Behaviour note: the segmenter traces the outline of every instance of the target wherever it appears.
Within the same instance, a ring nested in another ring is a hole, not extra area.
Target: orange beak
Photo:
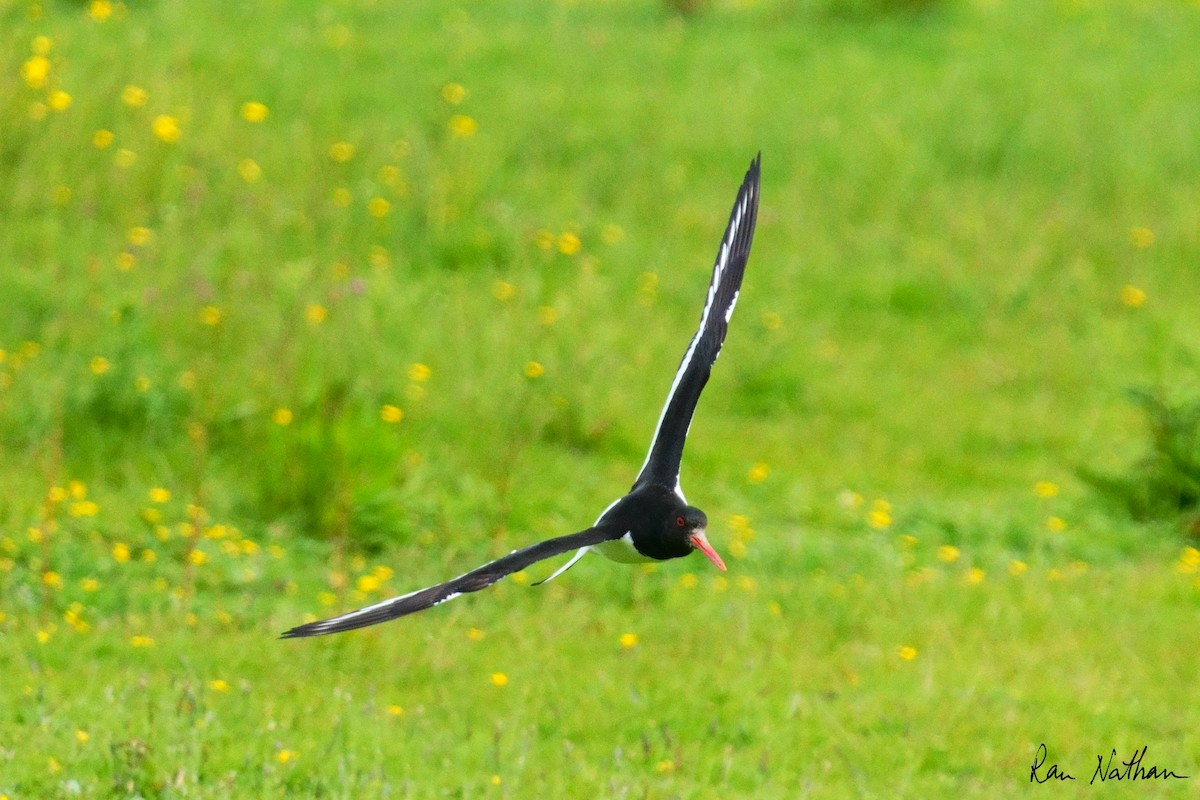
[[[690,537],[690,541],[694,547],[702,552],[706,558],[712,562],[720,571],[726,571],[726,566],[721,558],[709,543],[703,530],[699,530]]]

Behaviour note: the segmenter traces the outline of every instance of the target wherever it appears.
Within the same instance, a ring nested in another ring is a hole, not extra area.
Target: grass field
[[[193,3],[0,3],[0,798],[455,797],[824,797],[1200,796],[1200,713],[1196,705],[1200,555],[1182,520],[1132,521],[1077,477],[1080,466],[1118,472],[1146,452],[1147,427],[1125,390],[1144,386],[1181,400],[1199,395],[1200,5],[1180,0],[939,3],[731,0],[679,18],[654,1],[266,3],[200,14]],[[695,557],[645,570],[588,558],[551,585],[529,588],[552,564],[409,620],[332,638],[277,642],[285,627],[441,580],[527,542],[583,528],[631,483],[697,313],[718,239],[746,164],[761,149],[765,182],[756,243],[729,338],[691,429],[682,482],[731,568],[723,576]],[[1191,779],[1090,782],[1099,756],[1125,760],[1146,745],[1144,763]],[[1074,782],[1032,788],[1029,771],[1040,743]]]

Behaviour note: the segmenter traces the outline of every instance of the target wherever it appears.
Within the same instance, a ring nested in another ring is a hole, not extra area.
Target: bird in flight
[[[284,632],[281,638],[305,637],[348,631],[415,613],[468,593],[479,591],[537,562],[574,550],[574,556],[540,584],[562,574],[591,550],[616,561],[628,563],[659,561],[682,557],[698,550],[722,572],[727,568],[706,537],[707,518],[703,511],[687,503],[679,483],[680,466],[686,438],[697,403],[720,351],[740,289],[754,233],[760,190],[760,154],[752,161],[739,190],[719,248],[698,327],[683,356],[660,415],[646,460],[629,493],[608,505],[593,526],[579,532],[550,539],[513,552],[448,581],[331,618],[303,624]]]

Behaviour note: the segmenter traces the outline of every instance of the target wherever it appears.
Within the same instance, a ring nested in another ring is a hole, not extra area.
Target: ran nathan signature
[[[1181,775],[1172,770],[1154,765],[1142,765],[1149,746],[1143,746],[1140,750],[1136,750],[1128,760],[1113,763],[1117,756],[1116,749],[1112,750],[1107,760],[1098,754],[1096,765],[1088,785],[1100,782],[1187,779],[1189,775]],[[1056,763],[1047,763],[1048,755],[1046,745],[1041,743],[1035,753],[1030,772],[1030,782],[1040,784],[1055,780],[1059,781],[1076,780],[1075,776],[1067,771]]]

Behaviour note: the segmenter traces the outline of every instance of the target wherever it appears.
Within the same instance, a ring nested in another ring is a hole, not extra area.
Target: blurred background
[[[1034,4],[978,0],[568,0],[550,3],[272,2],[210,10],[179,2],[0,2],[0,448],[0,602],[9,756],[0,762],[0,793],[169,796],[541,793],[700,797],[728,788],[770,796],[990,794],[1017,780],[1044,739],[1086,780],[1092,755],[1146,742],[1185,774],[1196,762],[1195,711],[1178,710],[1174,688],[1198,666],[1188,639],[1199,600],[1200,384],[1197,375],[1200,244],[1200,5],[1182,0],[1071,0]],[[510,585],[376,632],[293,646],[268,641],[281,628],[441,580],[518,546],[585,527],[634,480],[677,363],[695,327],[720,235],[746,164],[761,150],[764,185],[756,239],[733,326],[691,430],[681,479],[732,571],[721,578],[690,562],[631,572],[590,559],[540,591]],[[142,680],[143,710],[96,715]],[[724,686],[696,708],[679,701],[686,686]],[[601,681],[590,708],[568,674]],[[83,663],[96,689],[71,690]],[[365,664],[389,665],[390,675],[358,676]],[[35,718],[39,733],[13,746]]]

